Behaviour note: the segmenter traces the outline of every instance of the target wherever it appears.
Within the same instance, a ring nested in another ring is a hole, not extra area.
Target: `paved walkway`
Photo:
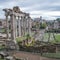
[[[14,56],[20,58],[24,58],[26,60],[60,60],[60,59],[53,59],[42,57],[39,55],[31,53],[25,52],[18,52],[14,54]]]

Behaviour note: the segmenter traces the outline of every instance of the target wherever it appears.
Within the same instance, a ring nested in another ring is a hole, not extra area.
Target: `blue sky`
[[[19,6],[21,10],[25,12],[30,13],[30,15],[33,19],[34,18],[42,16],[44,19],[50,20],[57,19],[55,18],[60,17],[60,0],[0,0],[0,18],[5,18],[4,13],[2,10],[2,9],[7,8],[12,8],[14,6]]]

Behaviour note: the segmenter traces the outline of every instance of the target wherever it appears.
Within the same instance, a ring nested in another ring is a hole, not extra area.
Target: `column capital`
[[[9,15],[5,13],[5,16],[8,17]]]

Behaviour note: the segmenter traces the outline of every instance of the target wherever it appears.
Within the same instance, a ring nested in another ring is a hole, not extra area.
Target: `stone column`
[[[16,40],[15,31],[16,31],[15,26],[15,16],[13,14],[9,17],[11,17],[11,40],[13,40],[16,44]]]
[[[26,33],[28,33],[28,29],[27,18],[26,19]]]
[[[29,33],[29,22],[28,21],[29,19],[27,17],[27,33]]]
[[[24,25],[25,29],[24,27],[25,31],[25,36],[27,33],[27,24],[26,17],[25,15],[24,21]]]
[[[24,19],[25,18],[21,17],[21,32],[23,37],[24,33],[24,26],[22,25],[24,25],[23,21]]]
[[[20,17],[18,17],[18,21],[19,25],[18,23],[19,29],[18,28],[19,32],[19,37],[21,37],[21,23],[20,25],[21,21],[20,23]]]
[[[28,15],[27,21],[28,33],[29,34],[31,35],[31,19]]]
[[[21,33],[21,37],[22,35],[22,17],[19,18],[21,18],[20,21]]]
[[[29,33],[31,36],[31,18],[29,16],[29,22],[28,20],[29,26]]]
[[[7,39],[9,39],[9,28],[8,19],[8,15],[6,15],[6,29]]]
[[[23,18],[23,35],[25,35],[25,27],[26,29],[25,22],[25,15]]]
[[[15,25],[16,33],[16,37],[18,36],[18,32],[17,29],[18,31],[17,25],[17,23],[18,25],[17,20],[15,16]]]

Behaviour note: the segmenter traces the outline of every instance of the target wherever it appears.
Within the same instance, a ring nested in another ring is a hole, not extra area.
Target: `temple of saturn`
[[[29,13],[22,12],[19,8],[18,6],[14,7],[12,8],[14,9],[7,9],[7,8],[2,10],[5,12],[6,22],[6,29],[7,39],[9,39],[9,25],[8,21],[10,18],[11,26],[11,40],[13,40],[16,44],[16,37],[20,37],[25,35],[27,33],[31,35],[31,20],[32,20],[30,16],[29,17]]]

